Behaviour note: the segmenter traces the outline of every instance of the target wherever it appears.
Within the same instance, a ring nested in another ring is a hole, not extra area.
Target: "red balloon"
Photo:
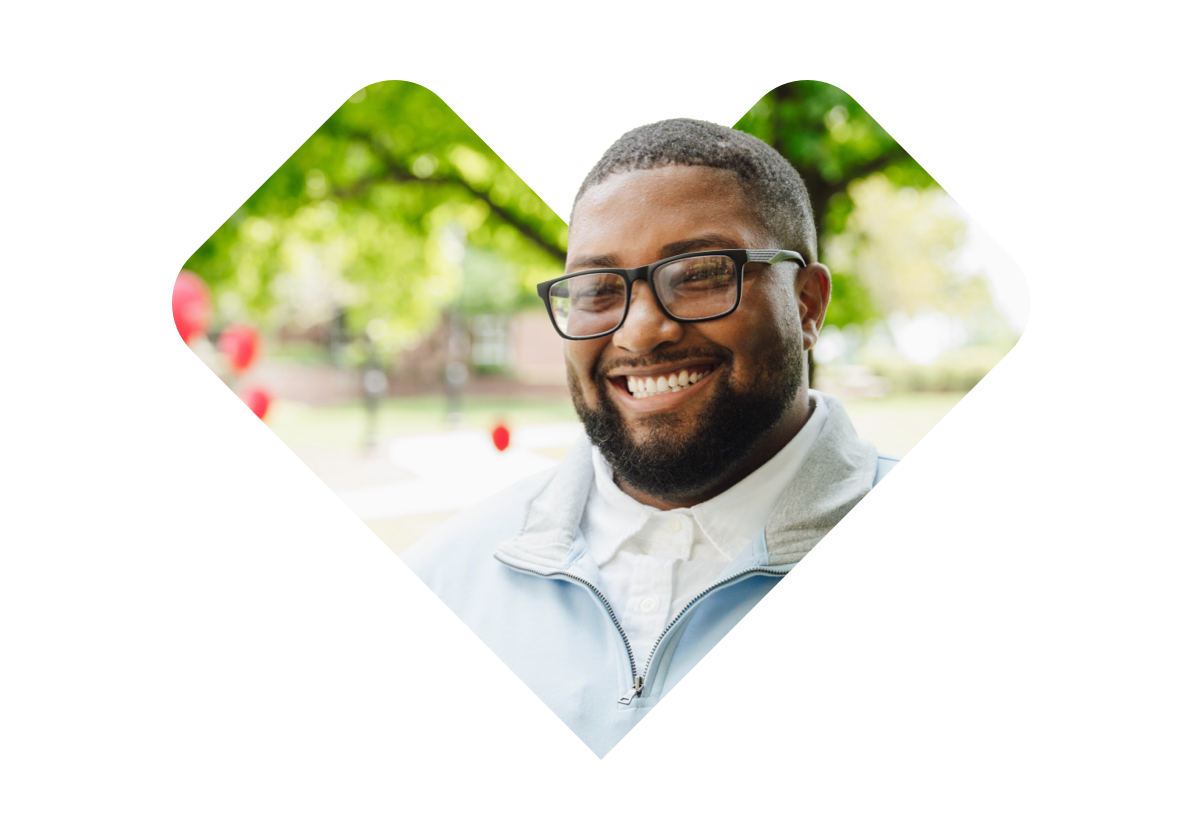
[[[239,373],[244,371],[255,361],[259,350],[259,334],[253,326],[245,324],[236,324],[226,328],[219,337],[218,346],[233,371]]]
[[[510,443],[510,432],[504,424],[498,424],[492,431],[492,440],[498,451],[503,451],[507,449]]]
[[[240,398],[249,406],[252,411],[258,418],[263,419],[271,403],[271,397],[266,391],[258,387],[250,387],[243,390],[240,394]]]
[[[202,279],[193,272],[183,270],[178,275],[173,288],[172,299],[172,311],[175,324],[182,339],[188,344],[197,334],[203,334],[208,326],[211,312],[210,295],[209,289]]]

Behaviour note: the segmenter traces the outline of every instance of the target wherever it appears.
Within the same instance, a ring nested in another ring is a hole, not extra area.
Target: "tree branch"
[[[810,196],[820,241],[825,234],[826,218],[830,203],[834,196],[847,190],[851,183],[896,163],[913,162],[909,154],[899,145],[882,156],[866,161],[854,168],[844,171],[839,180],[832,182],[824,180],[816,172],[810,177],[803,176]]]
[[[861,165],[851,170],[846,170],[839,182],[829,185],[832,194],[846,190],[852,181],[859,179],[875,172],[880,171],[893,164],[909,161],[913,162],[912,157],[898,144],[894,149],[884,155],[865,162]]]
[[[566,262],[566,252],[557,243],[547,240],[538,230],[506,208],[498,204],[485,192],[477,189],[453,172],[447,175],[419,178],[395,160],[386,150],[379,147],[368,135],[352,132],[349,137],[369,144],[386,166],[385,177],[397,183],[415,182],[456,186],[485,202],[493,214],[536,246],[560,262]],[[337,197],[346,198],[358,196],[380,181],[381,177],[368,177],[335,191]]]

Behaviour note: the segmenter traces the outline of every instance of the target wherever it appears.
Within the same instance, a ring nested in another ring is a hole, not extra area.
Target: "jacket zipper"
[[[656,640],[652,647],[642,677],[636,676],[634,682],[634,687],[619,699],[620,704],[629,705],[634,698],[640,696],[652,662],[659,645],[686,612],[698,601],[713,591],[745,576],[755,574],[781,576],[787,574],[787,570],[780,571],[768,570],[761,567],[757,567],[746,570],[713,584],[698,594],[685,605],[668,624]]]
[[[658,637],[652,647],[642,676],[638,675],[637,667],[628,638],[609,602],[598,588],[587,580],[581,577],[561,571],[543,573],[525,568],[520,570],[545,578],[562,577],[577,581],[589,589],[600,599],[623,641],[631,668],[633,687],[617,700],[621,705],[629,705],[633,699],[640,696],[653,659],[659,645],[684,614],[698,601],[713,591],[745,576],[756,574],[782,576],[787,574],[787,570],[780,571],[768,570],[762,567],[748,569],[709,586],[688,602],[672,619]]]
[[[629,704],[630,698],[642,691],[643,679],[638,676],[632,649],[627,636],[609,602],[598,588],[587,580],[575,575],[560,571],[548,573],[543,573],[525,568],[519,568],[523,571],[545,578],[560,576],[574,580],[582,584],[592,591],[600,600],[604,606],[611,620],[621,635],[627,653],[633,680],[635,687],[619,700],[620,703]]]

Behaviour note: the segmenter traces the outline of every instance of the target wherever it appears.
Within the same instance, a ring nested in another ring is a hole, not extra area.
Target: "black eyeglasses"
[[[716,250],[678,255],[641,267],[625,269],[609,268],[581,271],[538,284],[537,293],[546,305],[554,327],[562,337],[572,340],[599,338],[617,331],[627,318],[635,280],[647,281],[653,296],[663,313],[673,321],[685,323],[710,321],[729,315],[736,310],[741,300],[744,268],[749,263],[774,264],[785,261],[796,261],[804,268],[807,263],[799,253],[786,250]]]

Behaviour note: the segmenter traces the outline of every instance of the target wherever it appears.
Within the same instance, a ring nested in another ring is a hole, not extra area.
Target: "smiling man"
[[[586,178],[573,205],[566,274],[538,286],[552,325],[563,339],[569,387],[587,435],[552,472],[529,479],[424,537],[404,556],[424,580],[600,757],[610,750],[896,463],[857,436],[839,401],[810,389],[805,356],[817,339],[830,298],[830,271],[816,260],[816,234],[808,195],[799,176],[776,151],[752,136],[705,122],[677,119],[638,128],[615,142]]]

